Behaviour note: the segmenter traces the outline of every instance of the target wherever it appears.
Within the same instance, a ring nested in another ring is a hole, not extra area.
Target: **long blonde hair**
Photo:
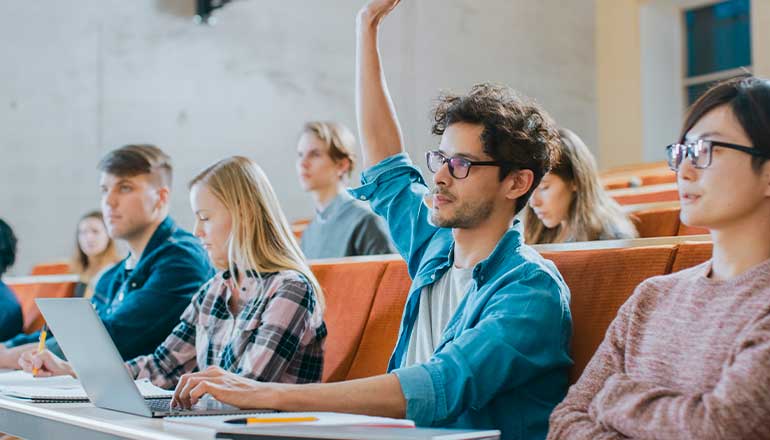
[[[231,218],[231,232],[228,247],[229,270],[235,274],[235,262],[248,265],[247,269],[258,273],[291,270],[301,273],[312,286],[320,310],[324,310],[324,299],[321,287],[307,264],[299,246],[296,241],[269,180],[262,170],[254,161],[242,156],[235,156],[219,161],[205,169],[189,183],[190,188],[200,183],[205,185],[229,211]]]
[[[568,213],[566,224],[567,231],[562,231],[562,224],[548,229],[537,216],[530,205],[527,205],[524,223],[525,233],[525,241],[530,244],[554,243],[557,237],[564,236],[569,241],[589,241],[612,238],[632,238],[638,235],[634,225],[620,207],[604,190],[600,182],[597,168],[594,158],[582,140],[573,131],[562,128],[559,133],[561,139],[557,163],[549,172],[561,178],[565,183],[574,185],[575,191]]]

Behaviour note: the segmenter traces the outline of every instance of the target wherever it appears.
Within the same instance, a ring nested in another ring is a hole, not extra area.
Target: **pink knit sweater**
[[[616,438],[697,439],[770,439],[770,259],[733,279],[721,282],[706,278],[712,265],[710,261],[674,274],[652,278],[642,283],[622,308],[608,330],[604,340],[577,383],[571,387],[566,398],[551,414],[549,439],[612,439]]]

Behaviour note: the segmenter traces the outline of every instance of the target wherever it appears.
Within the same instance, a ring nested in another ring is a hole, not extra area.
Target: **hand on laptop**
[[[39,353],[36,349],[32,349],[23,353],[19,359],[18,363],[24,371],[31,373],[37,369],[36,377],[46,377],[64,375],[70,375],[75,377],[75,374],[69,363],[59,358],[46,349]]]
[[[201,372],[182,375],[174,393],[171,405],[177,408],[190,408],[198,402],[203,396],[208,395],[220,402],[244,409],[270,409],[274,408],[275,397],[280,388],[286,385],[272,383],[268,384],[255,381],[224,370],[218,367],[211,366]]]

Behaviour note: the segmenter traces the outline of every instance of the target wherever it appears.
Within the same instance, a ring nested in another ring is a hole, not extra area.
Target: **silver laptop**
[[[55,338],[73,368],[90,400],[97,407],[149,417],[161,417],[173,415],[220,415],[274,411],[242,410],[219,402],[211,398],[203,398],[193,408],[185,410],[170,407],[171,398],[161,398],[145,399],[130,376],[116,347],[105,327],[89,300],[81,298],[66,298],[62,299],[43,298],[35,300]]]

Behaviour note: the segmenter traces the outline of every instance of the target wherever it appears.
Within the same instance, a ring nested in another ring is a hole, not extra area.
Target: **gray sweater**
[[[375,214],[371,210],[368,205],[355,199],[346,192],[342,192],[322,211],[317,213],[315,217],[302,234],[301,243],[301,248],[307,259],[336,258],[349,256],[387,254],[396,252],[390,240],[383,221]]]

